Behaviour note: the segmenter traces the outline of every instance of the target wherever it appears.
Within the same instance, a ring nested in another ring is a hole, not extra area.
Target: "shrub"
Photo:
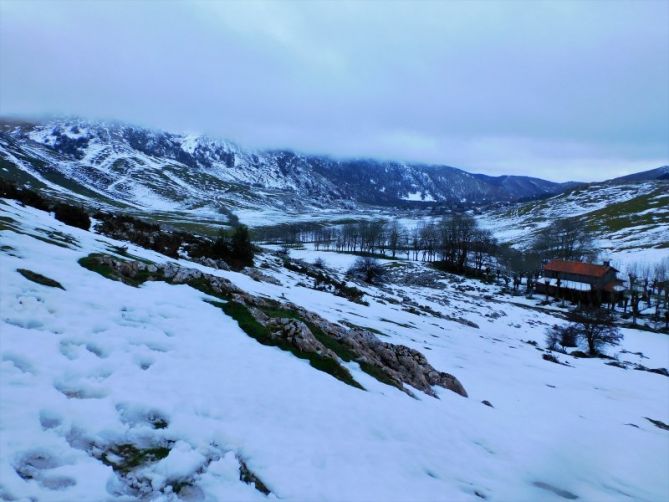
[[[231,234],[223,231],[213,243],[206,245],[199,245],[192,255],[196,255],[205,256],[219,260],[223,260],[229,265],[236,268],[252,267],[255,254],[255,249],[251,241],[248,228],[244,225],[239,225],[233,230]]]
[[[290,255],[290,248],[287,244],[283,244],[277,252],[281,258],[282,257],[284,259],[288,258]]]
[[[66,224],[86,230],[89,230],[91,223],[90,217],[84,209],[80,207],[64,203],[60,203],[54,207],[54,214],[56,219]]]
[[[609,311],[599,308],[578,311],[571,315],[572,325],[576,331],[578,336],[587,343],[588,349],[590,355],[598,355],[601,348],[605,345],[618,345],[623,338],[619,330],[613,323],[613,316]]]
[[[324,261],[322,257],[318,257],[314,262],[313,266],[319,269],[325,269],[326,267],[325,261]]]
[[[248,227],[243,225],[236,226],[231,238],[231,248],[234,259],[239,260],[240,263],[245,266],[253,266],[253,262],[255,251],[253,244],[251,242]]]
[[[378,260],[371,257],[359,257],[347,272],[348,276],[356,277],[370,284],[379,283],[383,282],[386,273],[385,269]]]
[[[551,350],[559,350],[564,352],[567,347],[577,347],[578,335],[577,331],[573,325],[563,326],[555,325],[547,330],[546,339],[547,347]]]
[[[558,350],[558,344],[564,352],[565,347],[576,347],[578,339],[583,341],[588,346],[588,356],[597,356],[604,345],[618,345],[623,337],[618,328],[613,325],[613,317],[607,310],[596,308],[598,309],[581,310],[570,315],[571,324],[563,327],[555,325],[548,330],[546,340],[548,348],[552,350]],[[572,355],[577,354],[572,351]]]
[[[13,183],[4,180],[0,180],[0,197],[16,200],[28,206],[30,206],[40,210],[47,211],[49,210],[49,204],[46,199],[45,199],[35,191],[25,188],[20,188]]]

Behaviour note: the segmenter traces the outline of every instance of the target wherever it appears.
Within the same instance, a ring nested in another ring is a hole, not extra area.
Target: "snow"
[[[321,258],[327,268],[334,269],[340,272],[346,272],[354,263],[359,257],[353,254],[339,253],[331,251],[315,250],[314,244],[305,244],[303,249],[290,249],[289,252],[290,257],[308,262],[313,264],[317,259]],[[267,249],[277,250],[280,246],[266,246]]]
[[[181,142],[181,148],[186,152],[192,155],[195,151],[199,144],[199,136],[195,134],[190,134],[184,136]]]
[[[256,343],[219,309],[203,301],[207,295],[188,287],[149,282],[136,289],[79,267],[76,260],[92,252],[106,252],[119,242],[61,224],[43,212],[0,201],[0,211],[19,231],[0,231],[2,250],[0,300],[0,495],[4,498],[48,500],[135,500],[117,474],[93,456],[92,448],[124,443],[171,445],[167,457],[140,468],[137,475],[150,481],[147,499],[176,500],[168,484],[188,479],[187,493],[195,500],[264,500],[266,496],[239,480],[239,457],[270,488],[273,497],[288,500],[385,500],[445,501],[480,500],[476,492],[490,500],[562,500],[550,489],[566,490],[584,500],[663,500],[669,492],[669,436],[643,417],[669,422],[669,397],[666,376],[606,366],[601,360],[569,359],[571,368],[544,361],[536,349],[521,340],[543,341],[545,327],[562,321],[548,312],[503,300],[481,301],[481,293],[449,282],[444,291],[412,286],[390,286],[388,292],[366,287],[368,307],[298,285],[305,278],[284,270],[261,269],[281,280],[282,286],[256,281],[243,274],[196,267],[225,277],[251,293],[287,299],[334,321],[345,320],[381,331],[383,340],[419,349],[437,369],[455,374],[469,392],[468,400],[442,388],[438,400],[416,391],[417,399],[373,379],[351,362],[348,367],[367,392],[350,387],[281,350]],[[626,330],[624,344],[614,350],[616,355],[653,367],[669,367],[669,338],[660,334]],[[406,312],[402,307],[381,298],[407,296],[453,317],[462,317],[480,326]],[[291,250],[291,255],[309,260],[321,255],[334,269],[342,271],[354,256]],[[74,236],[78,246],[66,249],[35,238],[53,230]],[[61,282],[65,291],[30,282],[15,271],[26,268]],[[129,244],[128,253],[162,263],[170,259]],[[162,416],[168,427],[152,428],[150,416]],[[22,479],[16,471],[30,470],[32,479]],[[621,352],[642,351],[649,360]],[[480,404],[485,398],[494,408]]]
[[[419,191],[414,192],[409,192],[406,196],[400,197],[404,200],[411,201],[415,201],[434,202],[435,200],[431,194],[427,193],[422,193]]]

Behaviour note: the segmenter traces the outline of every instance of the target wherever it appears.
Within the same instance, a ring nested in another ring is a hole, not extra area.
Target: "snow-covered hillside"
[[[545,328],[563,321],[558,313],[537,307],[533,302],[495,295],[493,287],[447,275],[420,283],[430,272],[423,264],[394,261],[386,265],[401,280],[380,288],[363,285],[365,305],[311,287],[310,278],[282,267],[280,260],[270,253],[259,258],[260,275],[216,270],[181,259],[177,265],[227,279],[249,294],[295,304],[343,326],[362,326],[390,344],[402,344],[422,352],[436,369],[453,374],[463,383],[469,398],[435,386],[436,398],[413,388],[413,396],[373,378],[355,362],[340,362],[365,390],[345,384],[287,352],[257,342],[210,300],[221,301],[188,286],[150,280],[136,287],[109,279],[77,263],[92,253],[116,254],[125,245],[127,256],[158,265],[173,261],[161,255],[57,222],[49,214],[2,200],[0,204],[0,497],[7,500],[312,500],[456,501],[475,500],[663,500],[669,492],[669,433],[655,424],[669,423],[669,398],[666,375],[608,366],[605,360],[558,356],[566,366],[542,359]],[[623,344],[610,352],[620,359],[652,368],[669,367],[669,337],[625,328]],[[350,257],[325,252],[333,274],[341,277]],[[316,258],[314,251],[294,251],[309,261]]]
[[[669,255],[669,180],[656,179],[638,182],[632,181],[615,181],[576,188],[559,195],[540,201],[533,201],[498,210],[485,212],[478,218],[482,226],[491,230],[499,240],[521,247],[528,247],[537,231],[562,218],[577,218],[580,224],[587,228],[595,239],[604,256],[621,262],[640,261],[654,262]]]

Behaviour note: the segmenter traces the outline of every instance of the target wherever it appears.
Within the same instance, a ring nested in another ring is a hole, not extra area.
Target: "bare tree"
[[[401,238],[403,234],[403,229],[397,220],[393,220],[389,227],[388,236],[388,246],[391,252],[393,258],[395,258]]]
[[[567,347],[577,347],[578,332],[575,326],[570,324],[571,325],[564,326],[554,325],[547,330],[546,335],[546,339],[547,347],[551,350],[559,350],[563,352],[565,351]]]
[[[534,251],[544,258],[549,259],[558,259],[578,261],[592,261],[598,256],[594,246],[592,238],[585,227],[576,219],[572,218],[557,220],[547,227],[541,230],[537,235],[534,241],[533,246]]]
[[[575,330],[578,336],[587,343],[589,355],[598,355],[600,350],[604,345],[618,345],[623,338],[619,330],[613,323],[613,315],[606,309],[596,308],[598,309],[582,310],[571,314],[571,325]]]

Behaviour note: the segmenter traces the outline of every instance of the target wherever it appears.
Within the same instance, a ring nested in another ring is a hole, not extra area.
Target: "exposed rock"
[[[277,279],[262,272],[256,268],[247,267],[241,272],[250,277],[254,280],[260,282],[264,282],[276,285],[281,285],[281,282]]]
[[[565,366],[570,366],[567,362],[562,362],[556,357],[551,354],[543,354],[542,357],[544,360],[558,364]]]
[[[318,341],[306,324],[300,320],[283,318],[270,318],[266,325],[272,331],[272,336],[281,338],[300,350],[304,352],[316,353],[337,361],[337,355]]]
[[[122,276],[136,278],[141,271],[144,280],[164,280],[173,284],[194,283],[225,298],[230,298],[246,306],[255,319],[269,329],[273,336],[280,338],[301,351],[308,353],[315,353],[338,362],[338,355],[315,336],[313,330],[318,330],[322,336],[332,340],[347,351],[352,359],[359,363],[363,369],[377,378],[399,388],[412,395],[411,391],[405,388],[404,383],[437,398],[433,386],[440,386],[467,398],[467,393],[457,378],[448,373],[439,371],[432,367],[423,354],[406,346],[387,343],[380,340],[370,331],[358,328],[348,329],[338,324],[332,323],[301,307],[254,296],[242,291],[225,278],[206,273],[171,262],[163,264],[149,264],[137,261],[124,261],[108,255],[91,255],[90,258],[110,267]],[[294,314],[289,318],[272,317],[263,312],[268,309],[289,311]]]
[[[669,425],[659,420],[652,419],[645,416],[646,420],[647,420],[657,427],[661,429],[669,431]]]
[[[393,381],[410,385],[428,394],[437,397],[431,386],[440,386],[467,397],[467,393],[462,385],[454,376],[447,373],[438,371],[431,366],[423,354],[406,346],[387,343],[380,340],[371,332],[356,328],[348,330],[338,325],[326,321],[312,313],[298,307],[301,314],[324,332],[345,346],[358,356],[357,361],[370,364],[387,374]]]
[[[658,374],[664,376],[669,377],[669,371],[665,368],[649,368],[639,364],[636,364],[634,368],[636,370],[645,371]]]
[[[617,367],[623,369],[627,369],[627,364],[619,361],[617,361],[613,360],[615,361],[611,361],[604,363],[607,365]]]
[[[199,263],[210,268],[229,271],[230,269],[229,265],[225,261],[221,260],[217,260],[212,258],[206,257],[201,257],[199,258],[193,258],[192,261]]]

